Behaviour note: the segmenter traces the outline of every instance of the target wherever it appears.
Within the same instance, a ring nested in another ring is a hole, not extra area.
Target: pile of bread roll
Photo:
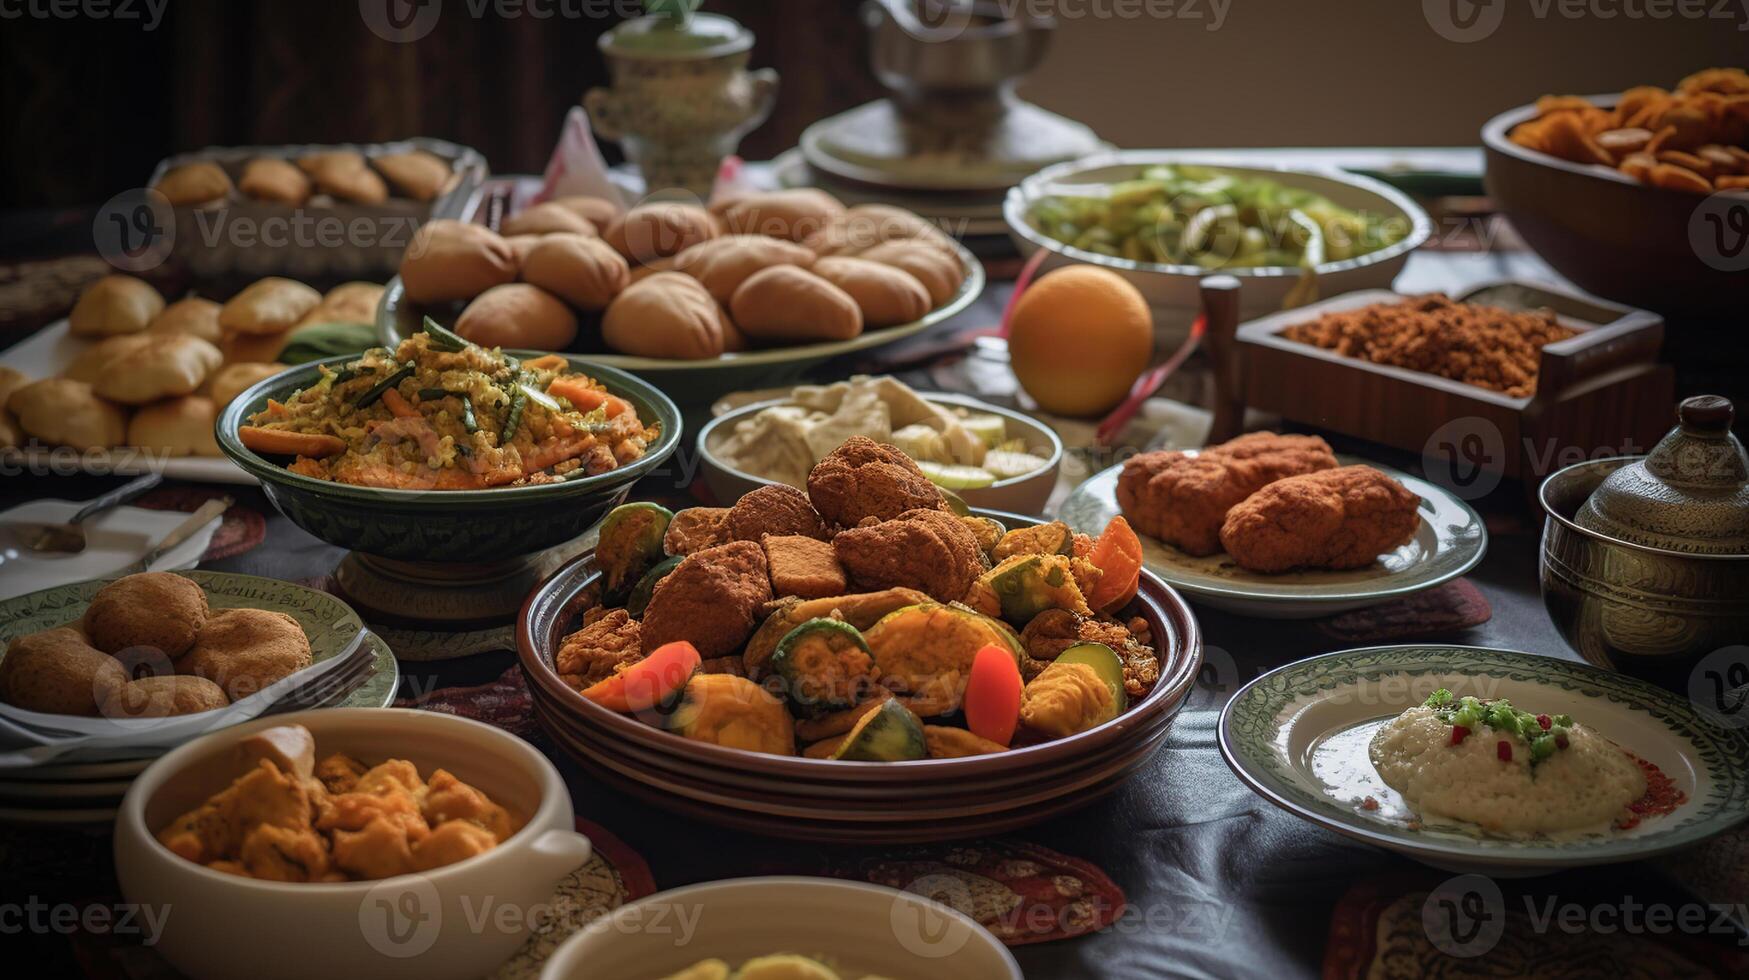
[[[704,208],[677,203],[645,203],[623,213],[612,201],[585,197],[562,198],[527,208],[504,221],[502,236],[481,225],[439,219],[420,228],[399,267],[408,300],[420,306],[467,301],[453,328],[465,338],[486,346],[554,351],[570,348],[580,329],[578,313],[600,313],[601,341],[612,351],[644,357],[698,360],[753,348],[849,340],[869,330],[914,322],[953,299],[967,276],[956,247],[942,231],[909,211],[875,204],[848,208],[823,190],[800,189],[740,195]]]
[[[213,430],[218,412],[242,391],[287,367],[273,359],[302,328],[337,322],[371,323],[383,287],[367,283],[345,283],[325,295],[302,283],[277,277],[255,282],[224,304],[193,295],[169,304],[149,282],[118,273],[95,281],[84,290],[68,318],[71,335],[89,342],[58,377],[34,380],[11,368],[0,367],[0,447],[67,446],[80,450],[130,446],[172,456],[220,456]]]
[[[212,160],[193,161],[167,170],[154,186],[174,207],[212,207],[242,198],[297,207],[334,200],[369,205],[381,204],[394,195],[428,203],[449,188],[457,177],[449,161],[427,151],[415,149],[406,152],[377,155],[369,159],[355,151],[343,150],[315,152],[292,160],[276,157],[257,157],[246,162],[235,182],[223,166]]]

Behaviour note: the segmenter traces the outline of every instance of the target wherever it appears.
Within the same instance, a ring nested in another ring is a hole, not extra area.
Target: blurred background
[[[417,43],[392,43],[370,31],[355,0],[154,0],[117,0],[132,17],[104,19],[21,16],[22,2],[0,21],[0,131],[10,152],[0,156],[0,207],[11,211],[99,203],[119,190],[143,185],[157,161],[174,152],[212,145],[383,140],[419,134],[448,139],[480,149],[498,172],[538,172],[545,164],[565,114],[587,88],[608,81],[594,44],[621,5],[599,0],[445,0],[435,28]],[[1594,0],[1586,17],[1565,18],[1553,4],[1447,0],[1009,0],[1025,9],[1058,15],[1051,53],[1019,92],[1041,106],[1091,125],[1103,138],[1124,147],[1474,145],[1480,123],[1499,111],[1552,91],[1607,92],[1639,84],[1669,85],[1698,66],[1739,62],[1749,45],[1749,13],[1743,0],[1707,1],[1714,18],[1629,16],[1646,5]],[[882,95],[869,72],[858,0],[706,0],[703,8],[733,16],[757,32],[753,65],[775,67],[785,80],[772,119],[743,142],[743,156],[763,160],[794,146],[806,125]],[[1499,19],[1486,40],[1463,44],[1443,37],[1431,24],[1452,15]],[[8,222],[3,249],[31,251],[32,228]]]

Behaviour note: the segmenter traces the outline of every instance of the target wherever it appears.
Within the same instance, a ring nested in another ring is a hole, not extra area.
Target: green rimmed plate
[[[1460,499],[1432,482],[1357,458],[1339,456],[1342,465],[1368,464],[1392,477],[1421,498],[1421,523],[1413,540],[1367,568],[1342,571],[1302,571],[1271,575],[1239,569],[1225,553],[1196,558],[1156,539],[1142,535],[1145,565],[1196,603],[1249,616],[1282,619],[1322,617],[1386,602],[1438,586],[1470,571],[1486,554],[1488,535],[1480,516]],[[1096,535],[1122,511],[1115,496],[1121,464],[1100,472],[1074,489],[1061,508],[1060,517],[1076,531]]]
[[[1578,662],[1514,652],[1459,646],[1409,645],[1357,649],[1303,660],[1274,670],[1245,685],[1223,709],[1217,732],[1222,756],[1240,779],[1265,799],[1310,822],[1444,869],[1507,876],[1533,875],[1565,868],[1643,859],[1689,847],[1749,820],[1749,734],[1716,726],[1678,696],[1638,680]],[[1632,829],[1536,838],[1490,836],[1477,827],[1454,823],[1417,825],[1399,796],[1379,779],[1366,752],[1372,733],[1382,724],[1442,686],[1459,695],[1508,698],[1524,710],[1568,714],[1663,770],[1688,799],[1671,814],[1649,817]]]

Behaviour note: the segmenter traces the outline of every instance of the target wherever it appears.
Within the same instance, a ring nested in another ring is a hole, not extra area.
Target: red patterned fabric
[[[264,541],[266,524],[263,514],[241,504],[233,504],[224,514],[201,560],[212,561],[236,556],[252,550]],[[148,492],[135,503],[142,508],[192,513],[208,500],[227,495],[222,489],[191,486],[169,486]]]

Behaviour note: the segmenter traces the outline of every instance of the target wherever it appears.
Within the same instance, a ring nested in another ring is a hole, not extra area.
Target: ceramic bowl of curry
[[[589,858],[590,842],[575,831],[570,793],[552,763],[526,742],[492,726],[448,715],[392,709],[330,709],[273,716],[208,735],[168,753],[138,776],[122,803],[113,835],[117,875],[125,900],[142,908],[168,910],[154,948],[183,975],[196,978],[350,976],[431,980],[487,976],[520,948],[536,915],[551,899],[559,881]],[[424,775],[445,768],[525,822],[491,850],[433,870],[374,880],[334,882],[279,882],[230,874],[187,860],[158,841],[158,831],[229,784],[235,776],[238,740],[265,728],[301,724],[314,737],[318,754],[341,752],[372,764],[392,758],[410,760]],[[500,910],[481,921],[483,908]]]

